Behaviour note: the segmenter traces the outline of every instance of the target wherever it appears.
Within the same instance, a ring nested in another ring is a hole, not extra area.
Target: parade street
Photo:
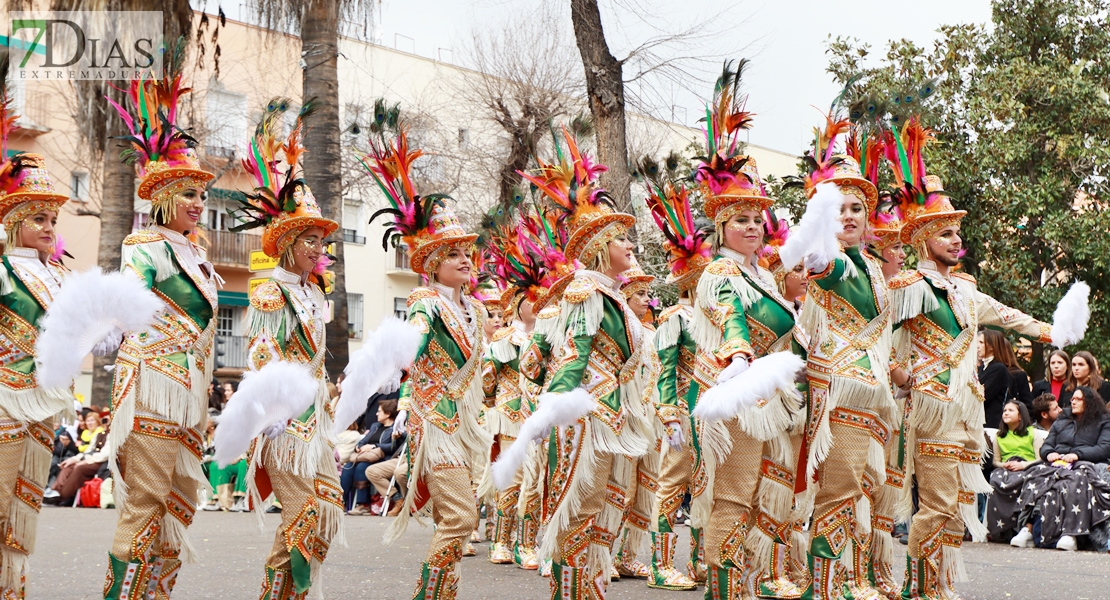
[[[1105,554],[1012,548],[1007,545],[966,543],[963,550],[970,581],[958,587],[965,600],[1102,600],[1110,597],[1110,558]],[[101,597],[107,556],[117,517],[117,511],[46,507],[40,520],[37,545],[27,592],[29,599],[93,600]],[[265,562],[280,515],[266,515],[265,534],[258,531],[254,514],[199,512],[189,532],[200,557],[199,563],[185,566],[174,595],[175,600],[223,599],[247,600],[257,597]],[[351,600],[401,600],[409,598],[432,531],[414,524],[402,540],[390,547],[380,542],[390,518],[357,517],[345,519],[347,546],[333,545],[320,579],[325,598]],[[486,543],[477,545],[479,556],[463,559],[459,600],[526,599],[544,600],[550,596],[549,583],[534,572],[526,572],[511,566],[490,564],[486,559]],[[611,585],[609,600],[699,599],[704,592],[670,592],[646,588],[642,580],[622,580]],[[683,565],[687,559],[688,530],[682,527],[677,562]],[[898,543],[894,565],[904,566],[904,547]]]

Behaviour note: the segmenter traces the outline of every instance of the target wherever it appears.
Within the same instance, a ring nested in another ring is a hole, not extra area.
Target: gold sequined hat
[[[410,266],[417,274],[432,275],[444,257],[446,250],[456,247],[469,253],[479,235],[467,233],[447,203],[450,198],[443,194],[417,195],[411,173],[412,162],[424,154],[421,149],[409,150],[406,130],[401,126],[394,139],[388,141],[371,139],[371,149],[361,162],[389,200],[390,206],[375,212],[370,219],[371,223],[382,215],[389,215],[393,219],[386,223],[386,231],[383,238],[383,248],[391,243],[395,247],[402,245],[410,252]]]
[[[590,257],[601,251],[608,243],[635,225],[635,218],[631,215],[614,211],[607,193],[597,185],[597,178],[607,167],[593,163],[589,156],[580,151],[573,136],[564,127],[563,134],[565,149],[556,141],[556,163],[547,163],[537,158],[539,168],[536,173],[518,172],[526,179],[536,186],[554,206],[563,211],[563,218],[566,222],[569,236],[564,249],[566,257],[573,261]]]
[[[314,99],[305,102],[298,115],[296,123],[284,142],[279,136],[289,104],[289,99],[275,98],[268,103],[250,141],[248,155],[243,161],[244,168],[256,184],[254,190],[248,193],[234,213],[244,223],[232,228],[233,232],[262,226],[263,232],[261,238],[263,252],[274,258],[281,257],[301,232],[312,227],[322,228],[324,238],[338,230],[338,223],[324,217],[310,189],[304,180],[299,161],[305,150],[302,139],[306,119],[315,111]]]
[[[626,300],[640,291],[649,289],[651,283],[654,281],[655,277],[646,273],[639,265],[637,260],[633,257],[631,267],[620,274],[619,277],[622,282],[621,286],[621,290]]]
[[[139,197],[151,201],[151,214],[157,222],[169,222],[176,214],[176,194],[190,188],[205,187],[214,178],[213,174],[201,168],[195,148],[197,142],[178,126],[178,107],[180,98],[192,89],[183,87],[184,40],[180,39],[164,68],[164,77],[160,80],[143,78],[132,80],[127,93],[128,108],[112,103],[129,130],[129,135],[122,138],[130,146],[121,153],[121,158],[125,163],[134,165],[140,178],[137,193]]]

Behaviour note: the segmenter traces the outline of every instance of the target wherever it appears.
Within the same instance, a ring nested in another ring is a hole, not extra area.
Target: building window
[[[411,268],[409,256],[407,251],[407,247],[403,244],[399,244],[394,250],[394,268],[400,270],[410,270]]]
[[[460,149],[465,149],[469,147],[470,139],[470,134],[469,129],[462,128],[458,130],[458,143]]]
[[[364,312],[363,305],[363,294],[348,293],[347,298],[348,331],[350,339],[361,339],[363,335],[363,316]]]
[[[75,171],[71,173],[71,198],[80,201],[84,201],[88,199],[89,183],[89,173],[85,172]]]
[[[206,128],[207,134],[202,146],[208,154],[230,158],[236,156],[236,150],[242,142],[247,131],[248,123],[247,98],[241,95],[211,89],[207,92],[206,103]]]
[[[366,244],[366,237],[358,235],[357,230],[351,229],[342,229],[343,242],[358,244]]]
[[[398,318],[406,321],[408,316],[407,303],[407,298],[399,298],[395,297],[394,302],[394,315]]]
[[[214,231],[225,231],[235,225],[234,219],[221,208],[206,208],[205,222],[209,230]]]
[[[234,326],[236,311],[235,307],[220,307],[218,310],[216,326],[216,335],[222,337],[228,337],[234,335]]]

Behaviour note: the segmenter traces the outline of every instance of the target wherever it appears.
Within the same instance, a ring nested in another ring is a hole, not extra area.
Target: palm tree
[[[305,135],[306,152],[304,161],[305,177],[325,216],[341,223],[343,219],[343,191],[339,112],[338,49],[340,14],[356,22],[369,22],[373,17],[374,0],[257,0],[258,15],[263,25],[272,29],[299,31],[302,42],[302,99],[315,98],[319,106]],[[334,254],[337,260],[330,268],[336,274],[332,293],[333,315],[326,332],[328,356],[324,365],[334,381],[348,363],[348,312],[342,242],[335,244]]]
[[[135,172],[133,167],[122,163],[119,156],[120,144],[115,138],[126,133],[123,122],[107,102],[108,96],[122,106],[126,104],[121,91],[104,81],[74,81],[77,98],[75,120],[78,126],[81,139],[95,159],[102,162],[102,179],[99,210],[82,210],[77,214],[97,217],[100,221],[100,231],[97,263],[103,270],[116,270],[120,268],[122,244],[125,237],[131,233],[134,219]],[[181,36],[188,38],[192,28],[193,11],[187,0],[52,0],[51,9],[58,11],[163,11],[163,33],[166,40],[173,40]],[[90,403],[106,404],[111,397],[112,375],[103,367],[115,363],[114,355],[95,358]]]

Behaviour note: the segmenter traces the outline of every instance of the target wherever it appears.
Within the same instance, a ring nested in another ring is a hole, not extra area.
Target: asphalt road
[[[971,580],[956,587],[966,600],[1072,600],[1110,600],[1110,555],[1089,552],[1065,553],[1056,550],[1018,549],[996,544],[965,544],[965,564]],[[115,510],[46,507],[40,519],[38,542],[27,584],[28,599],[89,600],[100,598],[110,545],[117,517]],[[190,533],[201,558],[199,564],[184,566],[175,591],[174,600],[217,599],[251,600],[257,598],[264,572],[263,567],[279,518],[267,514],[265,533],[259,533],[250,514],[199,512]],[[323,591],[328,599],[409,600],[431,532],[414,523],[402,540],[390,547],[381,543],[382,534],[391,519],[378,517],[351,517],[346,520],[347,547],[333,546],[322,573]],[[459,600],[518,599],[546,600],[550,596],[548,580],[511,566],[493,565],[486,560],[486,547],[482,543],[477,557],[463,559]],[[703,592],[670,592],[647,589],[642,581],[626,580],[612,583],[608,597],[613,600],[700,599]],[[688,534],[682,530],[678,557],[684,565]],[[897,565],[903,565],[902,546],[898,545]]]

